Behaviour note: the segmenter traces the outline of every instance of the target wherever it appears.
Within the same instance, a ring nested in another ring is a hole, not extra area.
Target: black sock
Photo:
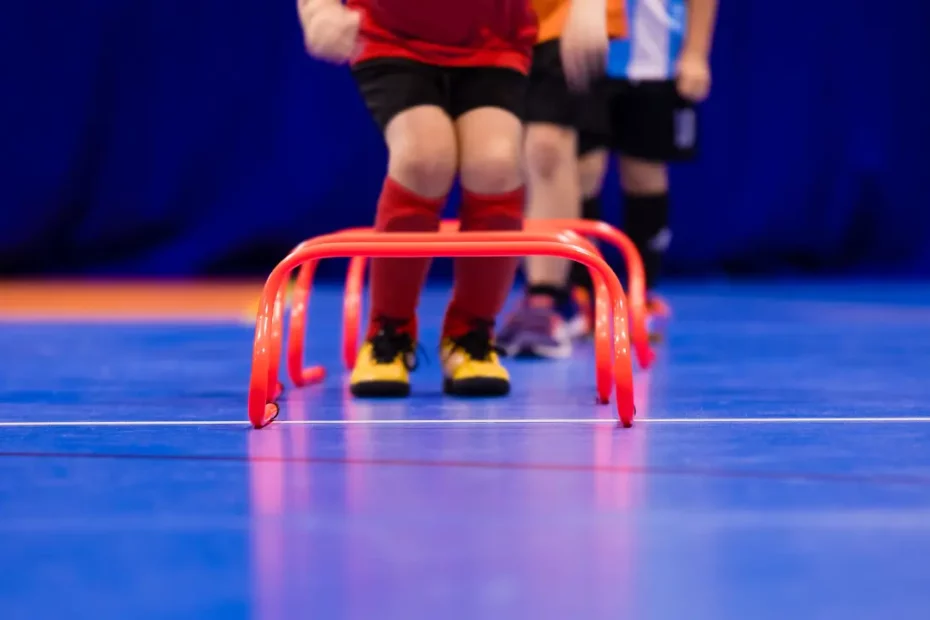
[[[583,219],[590,220],[600,220],[601,216],[600,199],[599,194],[583,199],[582,206],[582,211],[581,215]]]
[[[593,285],[588,268],[580,263],[572,262],[569,277],[569,283],[571,287],[582,287],[593,295]],[[600,220],[601,216],[600,201],[599,196],[595,195],[584,200],[582,204],[582,218],[588,220]]]
[[[663,256],[671,239],[671,232],[669,226],[669,198],[668,193],[653,195],[624,195],[625,213],[625,231],[640,253],[644,264],[647,291],[651,291],[656,285],[660,276]]]

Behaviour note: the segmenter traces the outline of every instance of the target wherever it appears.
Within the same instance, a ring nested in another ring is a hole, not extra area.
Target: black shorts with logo
[[[607,84],[610,134],[610,148],[619,153],[644,160],[662,162],[676,162],[692,160],[696,155],[698,143],[698,116],[696,104],[681,97],[673,80],[645,81],[612,80]]]
[[[580,156],[600,148],[651,161],[685,161],[695,157],[698,139],[697,111],[695,105],[679,96],[674,80],[642,81],[607,79],[593,85],[587,93],[574,93],[568,88],[563,70],[558,39],[536,45],[528,85],[525,119],[529,123],[549,123],[577,130]]]

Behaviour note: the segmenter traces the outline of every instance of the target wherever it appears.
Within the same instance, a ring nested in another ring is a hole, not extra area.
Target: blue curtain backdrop
[[[180,275],[264,270],[300,239],[343,227],[370,224],[385,165],[384,148],[358,97],[347,70],[318,64],[303,55],[293,1],[88,0],[50,5],[32,0],[7,0],[0,16],[0,271],[9,274]],[[703,150],[699,163],[674,171],[674,238],[670,269],[685,274],[797,272],[930,275],[930,72],[930,1],[904,0],[888,4],[842,0],[723,0],[714,56],[715,91],[703,111]],[[607,190],[607,205],[617,204],[618,191]]]

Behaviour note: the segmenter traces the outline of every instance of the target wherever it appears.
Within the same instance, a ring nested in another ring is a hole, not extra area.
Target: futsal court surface
[[[622,620],[930,619],[930,285],[781,283],[670,286],[666,291],[676,313],[654,369],[636,374],[639,415],[633,429],[617,428],[615,407],[594,405],[593,351],[585,345],[567,362],[512,361],[513,394],[500,400],[458,400],[442,396],[436,334],[448,289],[430,289],[423,300],[424,357],[414,377],[414,396],[404,401],[366,402],[349,399],[340,360],[341,292],[334,286],[313,291],[308,354],[331,372],[323,385],[286,392],[279,421],[261,432],[248,429],[245,406],[254,328],[239,317],[258,289],[211,295],[147,287],[89,292],[82,303],[55,298],[56,313],[42,315],[42,293],[5,293],[0,330],[0,613],[4,620],[85,618],[434,620]]]

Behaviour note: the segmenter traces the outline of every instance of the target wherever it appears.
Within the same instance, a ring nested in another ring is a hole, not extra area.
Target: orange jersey
[[[571,0],[533,0],[533,7],[536,13],[539,24],[538,43],[560,38],[570,8]],[[625,0],[607,0],[607,21],[608,37],[613,38],[623,38],[627,36],[627,18],[624,4]]]

